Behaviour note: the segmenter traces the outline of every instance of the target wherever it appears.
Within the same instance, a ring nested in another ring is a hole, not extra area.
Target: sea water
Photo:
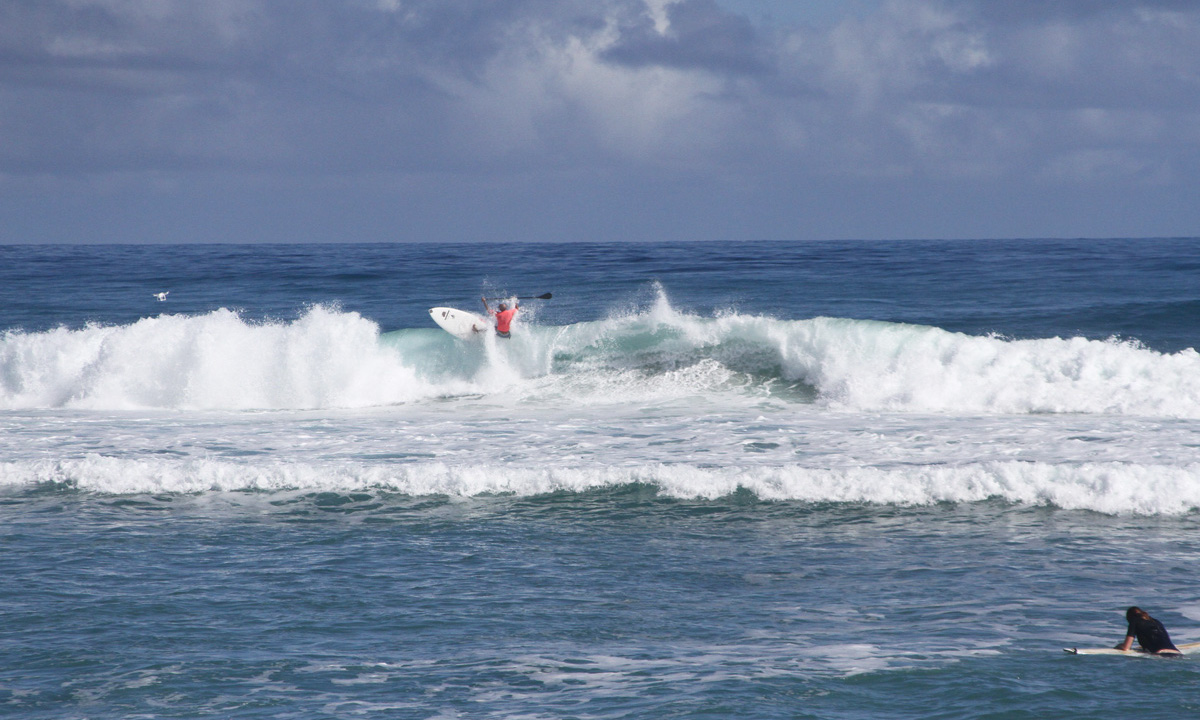
[[[1184,717],[1200,714],[1200,667],[1195,660],[1064,655],[1062,647],[1110,646],[1124,637],[1123,610],[1136,603],[1164,622],[1178,643],[1200,638],[1200,239],[1144,240],[615,244],[0,246],[0,715],[23,718],[1034,718],[1054,715]],[[481,299],[548,293],[551,301],[523,300],[512,338],[455,339],[432,323],[427,308],[446,305],[483,313]]]

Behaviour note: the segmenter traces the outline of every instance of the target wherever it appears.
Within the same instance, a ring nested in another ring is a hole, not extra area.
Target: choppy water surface
[[[0,623],[0,708],[16,717],[1038,717],[1047,712],[1145,714],[1150,696],[1166,718],[1197,712],[1195,661],[1063,655],[1061,647],[1111,645],[1122,638],[1124,607],[1137,603],[1165,622],[1177,642],[1200,640],[1197,521],[1200,504],[1200,285],[1200,242],[1182,241],[514,246],[520,261],[505,269],[473,246],[0,247]],[[528,301],[511,340],[456,340],[431,323],[428,306],[476,307],[479,297],[548,292],[552,302]]]

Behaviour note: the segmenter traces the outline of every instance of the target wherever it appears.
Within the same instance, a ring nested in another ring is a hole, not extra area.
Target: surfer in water
[[[510,333],[511,323],[519,308],[515,299],[513,307],[510,310],[506,302],[500,302],[497,311],[493,311],[489,305],[486,296],[482,300],[488,314],[494,317],[496,323],[495,327],[496,333],[499,337],[510,338]]]
[[[1120,650],[1129,651],[1135,638],[1144,652],[1163,655],[1177,655],[1182,654],[1171,641],[1167,631],[1161,622],[1153,618],[1139,607],[1133,606],[1126,611],[1126,618],[1129,624],[1126,636],[1123,641],[1115,647]]]

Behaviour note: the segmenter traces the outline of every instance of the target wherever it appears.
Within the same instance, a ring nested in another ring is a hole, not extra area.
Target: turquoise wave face
[[[1105,413],[1183,417],[1200,417],[1200,356],[1192,349],[1165,354],[1128,341],[1067,338],[1017,340],[952,332],[935,327],[841,318],[794,320],[730,313],[706,317],[676,311],[662,295],[652,308],[602,320],[559,327],[520,325],[511,341],[464,342],[425,331],[398,331],[385,338],[420,375],[441,384],[453,380],[514,389],[533,379],[544,392],[555,388],[580,401],[641,402],[692,394],[770,395],[778,399],[833,408],[873,411],[976,413]]]
[[[160,315],[122,326],[95,326],[30,333],[10,331],[0,337],[0,408],[167,409],[247,410],[254,409],[366,408],[478,395],[520,399],[537,404],[645,404],[691,398],[736,404],[768,397],[777,401],[860,411],[975,413],[1078,413],[1200,417],[1200,356],[1192,349],[1166,354],[1130,342],[1063,338],[1017,340],[952,332],[934,327],[840,318],[789,320],[728,312],[706,317],[677,311],[661,293],[653,306],[600,320],[560,326],[541,325],[532,313],[515,325],[511,340],[484,333],[465,342],[433,327],[380,333],[378,325],[360,315],[318,306],[292,322],[252,322],[227,309],[196,316]]]

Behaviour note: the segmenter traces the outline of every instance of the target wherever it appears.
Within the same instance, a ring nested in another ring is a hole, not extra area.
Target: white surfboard
[[[1142,651],[1132,649],[1127,651],[1123,651],[1115,648],[1063,648],[1064,652],[1080,655],[1113,655],[1144,656],[1149,655]],[[1176,644],[1176,647],[1184,654],[1188,654],[1200,650],[1200,642]]]
[[[435,307],[430,309],[430,316],[438,325],[451,334],[462,339],[469,339],[492,326],[489,322],[476,314],[465,311],[447,307]]]

